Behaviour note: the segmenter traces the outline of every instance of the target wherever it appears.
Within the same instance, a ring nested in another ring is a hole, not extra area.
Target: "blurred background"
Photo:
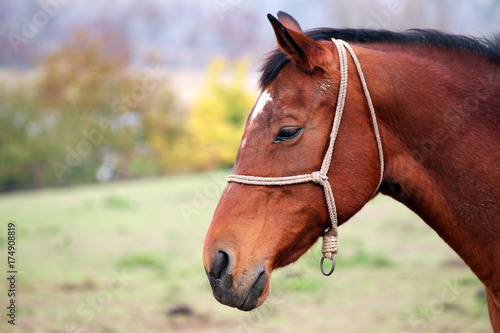
[[[275,273],[271,298],[263,308],[249,314],[221,306],[213,299],[201,263],[201,246],[214,209],[237,152],[245,120],[257,96],[258,69],[264,54],[275,47],[274,35],[265,14],[283,10],[293,15],[305,30],[322,26],[402,30],[410,28],[432,28],[485,38],[500,30],[500,0],[399,0],[303,1],[193,0],[179,1],[161,0],[55,0],[23,1],[5,0],[0,3],[0,223],[0,247],[6,252],[8,222],[16,223],[18,234],[19,295],[18,324],[15,328],[1,320],[0,332],[148,332],[181,331],[220,332],[301,332],[336,329],[344,332],[377,331],[490,332],[482,285],[454,253],[416,216],[388,198],[377,198],[341,229],[340,247],[343,251],[335,277],[326,280],[318,271],[319,249],[315,247],[296,264]],[[0,296],[0,304],[7,304],[7,297]]]

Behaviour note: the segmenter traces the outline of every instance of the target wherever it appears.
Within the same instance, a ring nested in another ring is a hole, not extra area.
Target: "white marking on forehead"
[[[270,101],[272,101],[272,99],[268,91],[267,90],[263,92],[259,98],[259,99],[256,104],[252,114],[251,121],[253,121],[263,110],[266,104]]]
[[[262,113],[265,106],[269,101],[273,101],[268,91],[267,90],[263,92],[262,92],[254,108],[250,118],[247,130],[252,126],[254,120],[258,115]],[[247,139],[245,138],[244,137],[241,143],[241,148],[243,149],[247,143]]]

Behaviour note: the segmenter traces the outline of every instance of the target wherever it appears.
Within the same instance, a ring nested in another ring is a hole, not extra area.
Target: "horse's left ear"
[[[304,70],[310,72],[316,67],[320,66],[321,61],[320,60],[324,54],[324,48],[316,41],[304,35],[300,26],[292,16],[283,12],[278,13],[279,20],[270,14],[266,15],[271,23],[275,33],[278,45],[291,59]]]

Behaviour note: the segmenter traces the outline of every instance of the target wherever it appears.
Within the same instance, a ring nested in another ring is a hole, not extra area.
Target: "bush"
[[[219,59],[212,62],[209,67],[205,85],[193,109],[188,124],[188,140],[189,154],[186,158],[193,167],[200,169],[206,169],[231,166],[234,162],[240,143],[246,118],[256,97],[247,92],[244,86],[248,65],[245,61],[241,60],[232,65],[227,64],[224,60]]]

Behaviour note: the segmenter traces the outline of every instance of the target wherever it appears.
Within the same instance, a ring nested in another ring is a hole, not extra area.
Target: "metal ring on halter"
[[[324,276],[330,276],[333,272],[335,268],[335,258],[332,259],[332,265],[331,269],[327,274],[324,269],[324,257],[322,257],[320,263],[320,267],[321,271]]]

